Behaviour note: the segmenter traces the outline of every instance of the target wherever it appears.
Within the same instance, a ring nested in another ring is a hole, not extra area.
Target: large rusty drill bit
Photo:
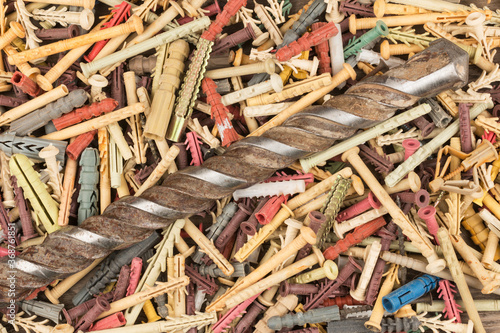
[[[344,95],[336,96],[323,105],[310,107],[291,117],[281,126],[270,129],[258,137],[249,137],[231,145],[223,155],[212,157],[200,166],[189,167],[170,175],[161,186],[154,187],[146,191],[139,197],[126,197],[110,205],[102,215],[88,218],[78,227],[68,226],[50,234],[42,244],[28,248],[12,261],[7,257],[0,258],[0,302],[6,303],[10,301],[8,279],[15,265],[15,299],[22,300],[33,290],[86,268],[94,259],[101,258],[114,250],[125,248],[146,238],[156,229],[165,228],[177,219],[184,218],[210,208],[216,200],[227,196],[237,189],[246,187],[266,179],[279,169],[285,168],[298,159],[328,148],[337,140],[347,138],[355,133],[357,129],[369,127],[392,116],[396,110],[410,107],[421,98],[433,96],[444,90],[462,87],[468,80],[468,55],[452,43],[443,39],[413,57],[406,64],[388,71],[385,75],[371,77],[350,88]]]

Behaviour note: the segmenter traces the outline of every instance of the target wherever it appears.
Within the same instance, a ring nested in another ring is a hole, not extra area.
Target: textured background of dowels
[[[500,313],[490,312],[480,312],[484,327],[488,333],[500,333]],[[61,302],[69,305],[71,304],[71,300],[75,293],[85,285],[87,279],[83,279],[69,291],[61,297]],[[472,3],[476,4],[478,7],[482,7],[486,5],[492,10],[500,9],[500,0],[493,0],[488,6],[486,0],[475,1],[473,0],[463,0],[459,3],[466,5]],[[500,295],[484,295],[479,290],[471,289],[474,299],[500,299]],[[307,0],[291,0],[293,5],[291,13],[294,13],[305,4],[309,1]],[[475,66],[470,66],[470,75],[469,80],[473,81],[481,74],[481,70]],[[500,62],[500,54],[497,54],[495,58],[495,63]],[[462,318],[466,323],[467,316],[466,314],[462,314]],[[193,216],[192,219],[195,224],[197,224],[196,217]],[[253,3],[249,2],[247,7],[253,7]],[[458,295],[456,299],[460,299]],[[437,299],[437,296],[433,298]]]
[[[500,313],[492,312],[480,312],[481,319],[485,328],[488,333],[496,333],[500,332]],[[488,5],[486,0],[470,1],[472,0],[462,0],[460,3],[465,5],[473,3],[479,7],[487,6],[492,10],[500,9],[500,0],[493,0]],[[482,294],[479,290],[471,289],[471,292],[474,299],[500,299],[500,295],[486,295]],[[470,66],[469,81],[473,81],[476,78],[481,74],[481,70],[475,66]],[[500,54],[495,55],[495,63],[500,62]],[[466,314],[462,314],[462,318],[464,321],[467,317]],[[459,299],[459,296],[456,297]]]
[[[500,332],[500,313],[486,312],[480,313],[487,332],[495,333]],[[71,290],[61,297],[61,301],[71,307],[71,300],[75,293],[86,283],[87,279],[83,279],[74,287]],[[475,299],[500,299],[500,296],[496,295],[484,295],[472,288],[472,293]],[[296,11],[309,1],[305,0],[290,0],[293,4],[292,13]],[[464,4],[475,3],[479,8],[487,4],[486,0],[471,1],[469,0],[462,0],[461,3]],[[478,77],[481,73],[479,69],[474,66],[471,66],[470,79],[472,80]],[[500,0],[492,0],[488,7],[492,10],[500,9]],[[495,62],[500,62],[500,54],[496,55]],[[249,1],[249,7],[253,7],[253,3]],[[196,218],[193,216],[193,222],[197,224]],[[466,317],[465,314],[461,316],[465,321]],[[97,6],[101,8],[102,4]],[[88,275],[90,278],[91,274]]]

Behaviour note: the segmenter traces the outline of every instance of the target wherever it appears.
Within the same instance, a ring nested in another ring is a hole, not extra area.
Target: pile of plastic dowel
[[[0,190],[0,316],[0,332],[65,333],[99,331],[108,333],[217,332],[353,332],[497,332],[491,312],[500,311],[500,142],[500,69],[494,58],[500,45],[500,10],[447,0],[311,0],[302,7],[290,0],[228,0],[139,0],[132,2],[116,0],[0,0]],[[122,244],[133,232],[126,228],[154,229],[175,209],[150,201],[152,188],[184,174],[192,178],[172,189],[159,191],[157,200],[168,206],[167,194],[198,191],[206,197],[185,205],[190,213],[163,224],[168,226]],[[106,212],[125,214],[127,207],[150,213],[151,218],[113,231],[109,225],[87,227],[83,221]],[[60,252],[54,261],[43,245],[58,238],[82,252],[81,259]],[[242,168],[241,180],[213,161],[230,149],[236,171],[251,159],[259,170]],[[252,145],[251,157],[235,153]],[[273,171],[285,161],[290,161],[285,168]]]

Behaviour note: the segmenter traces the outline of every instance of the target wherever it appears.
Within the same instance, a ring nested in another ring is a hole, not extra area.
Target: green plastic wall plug
[[[389,30],[387,26],[384,22],[379,20],[376,24],[376,26],[358,38],[353,38],[344,49],[344,60],[354,55],[355,57],[359,53],[362,48],[376,39],[381,36],[386,36],[389,34]]]

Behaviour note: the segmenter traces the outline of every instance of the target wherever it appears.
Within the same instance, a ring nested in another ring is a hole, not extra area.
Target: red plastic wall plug
[[[345,0],[340,3],[339,11],[345,13],[349,16],[354,14],[363,17],[375,17],[374,9],[372,4],[368,5],[363,4],[359,3],[355,0]]]
[[[329,41],[325,41],[315,46],[315,51],[317,55],[319,60],[319,64],[318,71],[319,74],[328,73],[332,74]],[[311,24],[311,28],[313,32],[316,31],[327,24],[326,22],[319,22]]]
[[[37,97],[38,96],[44,92],[36,83],[36,82],[32,80],[28,77],[22,73],[18,71],[15,71],[11,79],[11,83],[20,89],[25,93],[33,97]]]
[[[361,305],[365,303],[363,303],[358,301],[354,299],[353,299],[351,295],[348,295],[344,296],[339,296],[332,298],[326,299],[323,304],[323,307],[327,307],[331,306],[336,305],[341,309],[346,305],[350,306],[355,305]]]
[[[87,312],[83,315],[75,326],[75,330],[79,330],[85,332],[97,318],[102,312],[110,310],[110,304],[103,296],[99,296],[96,300],[95,305]]]
[[[369,192],[367,198],[366,198],[344,210],[338,214],[336,220],[339,222],[345,221],[361,214],[371,208],[378,209],[382,206],[378,199],[374,196],[372,192]]]
[[[429,122],[424,116],[420,116],[412,121],[411,123],[417,127],[421,131],[421,135],[424,137],[428,136],[435,129],[435,125],[434,122]]]
[[[249,236],[253,236],[257,231],[257,227],[259,223],[255,215],[261,210],[270,199],[271,198],[265,197],[260,200],[257,206],[254,210],[252,214],[247,221],[241,223],[240,227],[244,234],[248,235]]]
[[[215,121],[221,137],[223,146],[229,146],[231,143],[239,140],[239,136],[233,127],[227,115],[228,109],[222,104],[221,99],[221,95],[216,92],[217,85],[212,79],[208,78],[204,78],[202,82],[202,88],[203,92],[207,95],[207,101],[211,106],[211,118],[216,120]]]
[[[278,196],[274,196],[269,199],[259,212],[255,214],[257,219],[261,225],[265,225],[269,223],[276,214],[281,207],[282,204],[286,204],[287,198],[288,200],[288,195],[282,195]]]
[[[234,319],[239,316],[243,314],[249,305],[250,306],[253,302],[261,294],[259,293],[236,306],[231,309],[220,318],[210,329],[215,333],[219,333],[226,330]]]
[[[444,315],[444,318],[450,319],[455,318],[454,322],[461,323],[461,319],[460,315],[463,311],[459,309],[461,307],[456,302],[454,295],[456,293],[455,286],[451,284],[449,280],[441,279],[439,282],[439,286],[437,290],[439,297],[444,300],[445,307],[443,311]]]
[[[414,154],[416,150],[418,150],[420,147],[420,143],[418,140],[414,139],[404,139],[402,143],[403,148],[405,149],[404,160],[407,160],[410,156]]]
[[[112,10],[113,16],[110,21],[106,22],[101,29],[109,28],[118,25],[123,22],[125,22],[130,16],[130,11],[132,5],[124,1],[118,5]],[[94,61],[94,59],[108,42],[109,40],[105,40],[97,42],[89,53],[89,54],[83,57],[88,62]]]
[[[9,217],[5,208],[2,203],[2,205],[0,205],[0,226],[2,229],[0,232],[2,234],[4,234],[4,238],[7,239],[7,232],[5,231],[9,230],[10,221]],[[16,233],[13,238],[16,246],[19,245],[19,238],[16,231]],[[2,201],[1,195],[0,197],[0,201]]]
[[[105,113],[113,111],[118,105],[117,101],[111,98],[107,98],[101,101],[93,103],[88,106],[84,106],[66,114],[56,119],[53,119],[52,121],[56,129],[59,130],[76,124],[84,120],[99,116]]]
[[[420,209],[419,208],[418,215],[422,220],[424,220],[427,226],[429,232],[434,238],[435,242],[439,245],[439,240],[438,242],[437,234],[439,227],[435,217],[436,211],[435,207],[430,205]]]
[[[31,220],[31,214],[28,210],[26,202],[23,191],[17,184],[17,180],[15,176],[11,176],[11,183],[13,190],[15,194],[15,202],[18,209],[21,223],[22,227],[22,231],[23,235],[21,237],[21,241],[25,241],[32,238],[38,237],[38,234],[34,230],[33,224]]]
[[[252,209],[250,206],[240,203],[238,205],[239,209],[233,216],[224,229],[217,238],[213,244],[220,250],[224,248],[228,243],[231,238],[236,234],[238,229],[241,224],[246,218],[252,214]]]
[[[318,211],[313,211],[308,214],[307,218],[309,219],[309,227],[316,233],[326,221],[326,216],[322,213]],[[312,244],[307,244],[301,249],[300,249],[296,257],[295,261],[298,261],[304,258],[310,254],[312,248]]]
[[[64,309],[64,307],[62,311],[67,323],[74,326],[78,318],[82,316],[95,306],[97,298],[91,298],[91,299],[79,305],[68,310]],[[108,302],[113,298],[113,293],[107,293],[99,297],[103,297]]]
[[[112,290],[113,296],[113,297],[111,301],[112,302],[122,299],[126,294],[128,286],[130,282],[130,274],[131,270],[130,266],[126,265],[124,265],[121,269],[115,286],[115,290],[113,292]]]
[[[366,294],[366,297],[364,303],[368,305],[373,305],[376,300],[378,293],[380,289],[381,280],[385,270],[386,265],[385,261],[379,258],[376,263],[372,275]],[[384,227],[379,230],[376,235],[380,237],[381,251],[386,251],[390,249],[391,242],[396,239],[397,226],[392,220]]]
[[[217,41],[217,42],[212,49],[211,55],[223,54],[229,49],[237,45],[245,42],[248,40],[252,40],[256,39],[256,35],[251,25],[246,25],[248,26],[227,36]]]
[[[473,151],[472,144],[471,130],[470,119],[470,115],[469,111],[470,107],[470,104],[463,103],[459,103],[459,122],[461,146],[462,152],[469,153]]]
[[[329,260],[333,260],[337,258],[339,254],[346,251],[350,247],[359,243],[363,240],[369,236],[373,235],[376,231],[385,225],[386,223],[383,217],[379,217],[357,228],[351,233],[347,234],[345,238],[339,241],[333,246],[331,246],[323,252],[325,259]]]
[[[246,313],[242,318],[238,324],[236,326],[234,330],[234,333],[242,333],[246,331],[247,329],[252,327],[252,325],[257,317],[266,309],[266,307],[256,300],[254,300],[253,304],[249,307]]]
[[[130,273],[129,286],[128,284],[126,296],[129,296],[135,293],[138,284],[140,279],[142,270],[143,262],[141,258],[136,257],[132,259],[130,267],[131,268]]]
[[[421,208],[425,207],[429,204],[430,200],[430,195],[427,190],[421,189],[415,193],[408,191],[402,192],[395,194],[402,202],[414,204]]]
[[[71,24],[67,27],[63,28],[45,29],[39,29],[35,30],[36,36],[42,40],[56,40],[67,39],[76,37],[80,35],[80,29],[78,25]]]
[[[0,257],[4,257],[9,255],[9,250],[7,248],[1,247],[0,248]],[[20,253],[18,251],[14,251],[14,255],[16,256]]]
[[[285,281],[280,284],[280,288],[279,290],[281,297],[285,297],[289,295],[289,294],[300,295],[309,295],[314,294],[318,292],[319,288],[317,285],[311,284],[292,284],[286,281]]]
[[[376,171],[380,173],[388,173],[394,169],[394,164],[390,161],[388,157],[384,155],[384,156],[380,155],[372,148],[370,148],[365,145],[359,145],[360,151],[359,155],[365,163],[368,163],[374,166]]]
[[[361,266],[351,257],[349,257],[349,260],[341,270],[335,280],[331,280],[325,284],[321,286],[321,287],[317,294],[313,295],[307,301],[304,306],[304,310],[308,310],[316,308],[323,304],[332,292],[336,290],[353,274],[358,271],[362,270]]]
[[[202,153],[200,147],[201,143],[201,139],[199,135],[195,132],[190,132],[186,133],[186,139],[185,143],[186,145],[186,149],[189,149],[192,159],[190,165],[199,166],[203,163],[203,158]]]
[[[117,313],[102,319],[98,321],[93,325],[90,327],[88,331],[98,331],[107,329],[116,328],[122,326],[126,324],[126,320],[122,312],[117,312]]]
[[[204,290],[207,294],[212,296],[216,293],[220,286],[216,284],[214,279],[209,276],[204,276],[199,273],[197,269],[191,266],[185,265],[185,273],[190,279],[194,283],[198,286],[198,289]]]
[[[326,41],[337,34],[338,30],[335,26],[335,22],[329,22],[329,23],[321,27],[317,30],[310,33],[306,33],[301,37],[297,40],[283,47],[276,52],[276,57],[279,61],[283,62],[288,60],[304,51],[308,50],[312,47]]]
[[[11,96],[0,95],[0,105],[3,106],[12,107],[10,108],[16,107],[28,101],[26,100]]]
[[[487,140],[491,142],[493,145],[496,141],[496,134],[493,132],[488,132],[486,129],[484,133],[482,136],[482,141]]]
[[[282,171],[281,173],[277,171],[276,175],[271,177],[264,181],[265,182],[276,182],[280,181],[297,180],[303,180],[306,184],[314,182],[314,175],[311,173],[305,173],[305,174],[298,172],[298,174],[291,175],[287,175],[286,173]]]
[[[210,41],[214,41],[217,35],[221,33],[223,28],[228,24],[232,16],[236,14],[240,8],[246,6],[248,0],[229,0],[223,8],[223,11],[217,15],[216,20],[212,22],[212,23],[207,30],[206,29],[200,37]]]
[[[79,156],[85,148],[87,148],[94,138],[97,133],[97,129],[80,135],[71,143],[66,147],[66,152],[69,158],[74,159],[72,160],[77,160]]]

